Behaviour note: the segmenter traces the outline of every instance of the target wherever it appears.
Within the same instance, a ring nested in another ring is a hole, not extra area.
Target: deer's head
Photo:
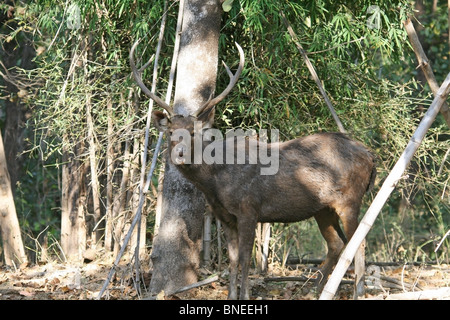
[[[236,43],[240,58],[239,66],[236,72],[233,74],[225,63],[223,63],[230,79],[228,86],[217,96],[213,98],[212,97],[197,110],[192,115],[186,116],[175,114],[173,107],[169,105],[147,88],[142,79],[142,71],[146,68],[148,64],[139,69],[136,66],[134,58],[134,51],[139,42],[139,40],[134,43],[131,49],[129,57],[131,67],[134,78],[138,85],[145,94],[154,101],[167,112],[155,111],[152,112],[153,122],[158,130],[166,132],[171,137],[171,149],[176,147],[180,150],[174,150],[181,155],[186,152],[187,148],[183,148],[183,144],[179,142],[183,137],[184,143],[187,136],[191,137],[190,143],[194,144],[194,137],[195,133],[204,129],[211,127],[213,123],[214,107],[226,97],[235,85],[243,69],[245,60],[244,54],[242,49],[238,43]]]

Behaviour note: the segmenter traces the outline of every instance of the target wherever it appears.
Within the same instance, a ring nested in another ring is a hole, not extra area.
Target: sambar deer
[[[195,136],[212,125],[212,108],[226,97],[236,83],[243,69],[245,57],[241,47],[236,43],[240,57],[239,67],[234,75],[224,63],[231,81],[224,91],[216,97],[208,101],[192,115],[186,116],[175,114],[172,108],[148,89],[143,82],[134,60],[134,51],[138,42],[130,50],[130,63],[134,78],[143,92],[169,113],[153,111],[153,119],[158,129],[166,131],[170,138],[168,154],[180,172],[198,188],[203,192],[214,216],[221,221],[227,238],[230,267],[228,299],[237,299],[238,295],[237,285],[238,267],[241,267],[240,299],[249,299],[248,276],[256,226],[258,222],[295,222],[314,217],[327,244],[328,252],[320,273],[316,280],[319,290],[323,288],[324,283],[335,264],[347,240],[351,238],[357,227],[360,208],[364,194],[373,185],[376,174],[374,155],[359,142],[349,139],[346,135],[339,133],[320,133],[280,143],[263,143],[255,139],[238,139],[234,137],[211,142],[200,140],[201,152],[214,145],[215,152],[223,150],[223,160],[228,152],[233,152],[234,162],[222,161],[207,164],[204,159],[195,159],[193,153],[186,151],[197,143]],[[261,169],[268,164],[260,161],[252,161],[249,152],[251,144],[258,149],[265,148],[270,153],[277,154],[278,170],[269,174],[261,174]],[[185,130],[190,141],[179,142],[180,135],[173,139],[177,130]],[[237,158],[239,154],[245,154],[245,163],[239,162]],[[339,219],[342,223],[344,232],[340,228]]]

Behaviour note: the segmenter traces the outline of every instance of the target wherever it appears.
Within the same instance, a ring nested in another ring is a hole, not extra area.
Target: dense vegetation
[[[17,128],[20,139],[4,142],[20,144],[15,197],[17,211],[29,252],[39,258],[43,235],[47,234],[52,253],[59,255],[61,204],[61,170],[67,162],[78,161],[85,174],[83,200],[89,233],[107,228],[97,216],[93,180],[97,178],[101,217],[110,212],[120,212],[124,218],[122,229],[136,210],[136,195],[141,164],[140,159],[148,102],[139,94],[130,74],[127,55],[134,40],[143,37],[142,61],[147,61],[155,51],[162,16],[166,10],[168,15],[159,65],[158,92],[164,98],[171,61],[178,8],[176,1],[112,0],[36,1],[8,1],[0,5],[1,19],[0,32],[2,60],[15,51],[15,60],[8,65],[3,60],[0,70],[4,76],[8,68],[17,89],[8,92],[5,77],[0,85],[0,127],[5,131],[8,124],[6,101],[18,101],[23,125]],[[230,11],[223,14],[219,56],[234,68],[237,60],[233,42],[238,41],[247,53],[246,67],[236,87],[228,97],[227,102],[217,106],[216,126],[224,130],[230,128],[279,129],[283,140],[320,131],[337,131],[336,126],[319,92],[280,17],[282,10],[298,35],[348,133],[362,141],[377,154],[379,174],[376,187],[366,199],[366,207],[403,150],[433,97],[422,77],[402,23],[410,15],[416,14],[418,32],[440,84],[449,70],[449,53],[447,4],[441,1],[436,6],[417,4],[415,13],[410,1],[354,1],[349,4],[342,1],[265,1],[235,0]],[[439,116],[415,157],[407,173],[384,208],[368,238],[368,260],[400,261],[449,262],[449,239],[445,240],[435,253],[435,247],[449,229],[450,197],[448,183],[450,178],[448,126]],[[309,221],[290,225],[275,225],[272,245],[273,259],[283,260],[288,253],[301,256],[320,257],[324,252],[324,244],[314,223]],[[156,175],[146,203],[147,243],[150,246],[154,223],[158,179]],[[33,64],[25,67],[22,63],[24,42],[34,49]],[[220,69],[217,92],[227,85],[227,74]],[[150,67],[143,76],[150,84],[152,72]],[[152,150],[158,133],[153,129]],[[368,9],[377,4],[376,12]],[[79,9],[79,22],[75,10]]]

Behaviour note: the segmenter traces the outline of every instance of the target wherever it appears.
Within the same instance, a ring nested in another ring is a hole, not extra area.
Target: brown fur
[[[358,224],[358,217],[363,196],[373,183],[376,173],[374,157],[361,143],[355,141],[340,133],[320,133],[277,144],[279,151],[279,171],[274,175],[260,175],[261,164],[189,164],[176,165],[182,174],[204,193],[215,217],[221,220],[227,237],[230,262],[230,278],[229,299],[237,299],[237,286],[238,264],[242,267],[240,299],[249,299],[248,282],[248,274],[257,222],[295,222],[314,217],[328,246],[328,254],[316,282],[320,289],[334,266],[347,240],[351,238]],[[154,112],[155,124],[162,130],[168,129],[169,134],[175,129],[182,128],[194,132],[193,120],[207,120],[202,123],[208,123],[209,114],[198,118],[176,116],[169,120],[162,112]],[[234,138],[213,142],[223,144],[223,149],[233,142],[235,149],[248,148],[248,139],[239,144]],[[340,229],[339,220],[343,223],[344,232]],[[178,143],[172,142],[169,151]],[[210,144],[204,141],[203,148]],[[269,148],[276,146],[272,144]]]

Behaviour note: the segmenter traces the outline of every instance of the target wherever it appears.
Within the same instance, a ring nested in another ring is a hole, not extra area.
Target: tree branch
[[[439,90],[439,86],[437,82],[429,61],[424,51],[410,18],[403,22],[411,44],[418,60],[419,66],[424,74],[431,89],[435,96],[438,90]],[[444,118],[448,126],[450,127],[450,112],[447,102],[446,104],[445,100],[440,110],[440,112]]]

